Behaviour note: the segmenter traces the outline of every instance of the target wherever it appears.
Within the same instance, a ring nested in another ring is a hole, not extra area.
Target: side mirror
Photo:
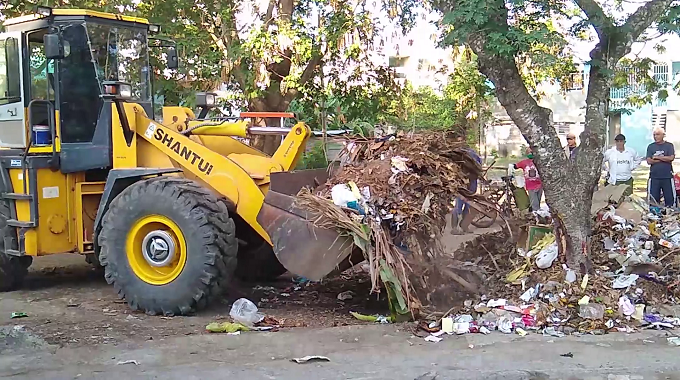
[[[59,34],[55,34],[49,33],[50,34],[45,34],[43,38],[45,53],[47,59],[61,59],[65,58],[64,50],[64,46],[62,38]]]
[[[177,69],[178,67],[178,60],[177,51],[175,47],[173,46],[169,46],[166,52],[167,60],[167,68],[170,69]]]

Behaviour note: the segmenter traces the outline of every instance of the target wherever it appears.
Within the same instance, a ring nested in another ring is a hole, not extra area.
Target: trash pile
[[[465,277],[471,275],[463,268],[464,276],[457,272],[453,258],[445,255],[440,239],[455,198],[461,196],[479,204],[488,204],[484,199],[471,193],[467,189],[470,179],[481,175],[482,168],[470,154],[465,142],[456,142],[452,133],[394,134],[371,140],[352,140],[341,155],[346,162],[327,182],[313,191],[305,190],[298,194],[297,205],[324,215],[327,222],[323,227],[332,228],[351,235],[369,263],[373,291],[379,292],[382,284],[386,289],[393,313],[400,315],[414,315],[425,306],[433,305],[432,289],[439,289],[440,284],[449,284],[453,281],[465,287],[476,287]]]
[[[486,333],[496,330],[523,336],[532,331],[546,336],[557,337],[582,334],[603,334],[611,332],[632,332],[644,329],[670,329],[680,326],[680,305],[676,305],[680,291],[680,212],[650,207],[645,201],[634,196],[623,198],[623,189],[612,186],[594,196],[593,219],[593,235],[591,251],[594,271],[590,274],[582,275],[567,267],[563,257],[558,257],[554,234],[546,233],[532,245],[528,251],[517,247],[504,232],[480,236],[455,253],[456,260],[474,265],[487,275],[481,295],[471,295],[463,304],[445,313],[442,318],[421,322],[413,333],[430,341],[438,341],[443,334]],[[605,197],[607,202],[600,203],[598,197]]]

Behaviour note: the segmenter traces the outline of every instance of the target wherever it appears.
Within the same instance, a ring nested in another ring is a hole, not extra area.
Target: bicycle
[[[481,185],[482,189],[482,196],[490,202],[498,206],[494,209],[483,207],[476,208],[478,213],[472,221],[471,224],[478,228],[488,228],[497,220],[499,210],[504,218],[512,218],[519,210],[515,196],[515,190],[518,188],[512,183],[513,176],[503,176],[500,181],[483,181]]]

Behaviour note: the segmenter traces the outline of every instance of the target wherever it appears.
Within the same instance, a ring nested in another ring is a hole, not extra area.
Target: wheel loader
[[[207,119],[207,114],[215,104],[215,93],[198,93],[195,101],[200,112],[178,106],[158,107],[152,95],[152,72],[177,68],[178,62],[174,42],[158,37],[160,27],[142,18],[84,10],[37,7],[35,14],[7,20],[0,38],[0,198],[0,291],[18,288],[34,257],[64,253],[84,254],[90,262],[103,267],[106,280],[132,308],[151,314],[182,315],[201,309],[224,291],[235,273],[247,280],[269,279],[288,271],[315,281],[346,265],[352,253],[352,241],[332,230],[317,228],[308,219],[306,211],[296,207],[294,195],[304,187],[318,185],[327,179],[326,170],[292,171],[301,156],[312,131],[300,121],[287,128],[261,126],[252,119],[293,117],[286,113],[242,113],[238,119]],[[280,134],[282,144],[271,157],[241,142],[258,134]],[[149,49],[162,49],[168,67],[151,67]]]

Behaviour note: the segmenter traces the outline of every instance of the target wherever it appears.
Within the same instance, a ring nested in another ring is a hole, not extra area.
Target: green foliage
[[[453,11],[446,12],[442,20],[444,30],[441,41],[442,46],[456,46],[467,45],[469,36],[482,31],[487,35],[485,50],[495,55],[512,57],[517,63],[528,90],[535,92],[539,84],[544,82],[559,83],[566,83],[567,76],[575,71],[572,57],[566,51],[568,44],[567,39],[555,29],[552,19],[565,16],[566,9],[553,7],[553,1],[547,0],[528,1],[524,0],[513,0],[505,1],[505,7],[502,6],[503,2],[482,0],[457,1]],[[514,20],[509,24],[505,22],[506,13]],[[439,1],[440,7],[451,2]]]
[[[318,140],[313,146],[313,147],[303,154],[303,155],[295,169],[298,170],[312,169],[327,168],[329,164],[324,149],[323,142]]]
[[[627,19],[621,17],[623,0],[617,0],[613,2],[536,0],[432,0],[436,8],[444,14],[441,22],[444,28],[441,41],[443,46],[456,46],[469,44],[471,35],[484,34],[484,46],[479,47],[489,54],[512,58],[516,63],[528,90],[537,98],[544,95],[537,91],[540,83],[560,84],[562,91],[566,90],[570,75],[577,72],[571,48],[568,41],[585,41],[594,39],[596,30],[614,37],[609,43],[622,38],[631,31],[624,24]],[[621,60],[615,70],[609,70],[614,89],[623,89],[627,94],[624,104],[634,108],[650,102],[656,97],[663,99],[667,96],[666,84],[658,83],[648,72],[654,62],[642,56]],[[652,34],[656,36],[680,31],[680,1],[670,1],[670,5],[659,15],[648,12],[647,17],[658,17],[650,22],[657,28]],[[608,64],[595,60],[588,63],[593,67],[605,68]],[[592,14],[589,18],[579,6],[587,7]],[[628,89],[634,78],[636,81],[633,89]],[[643,34],[640,39],[651,37]],[[659,0],[648,1],[660,4]],[[612,12],[619,12],[618,17]]]

